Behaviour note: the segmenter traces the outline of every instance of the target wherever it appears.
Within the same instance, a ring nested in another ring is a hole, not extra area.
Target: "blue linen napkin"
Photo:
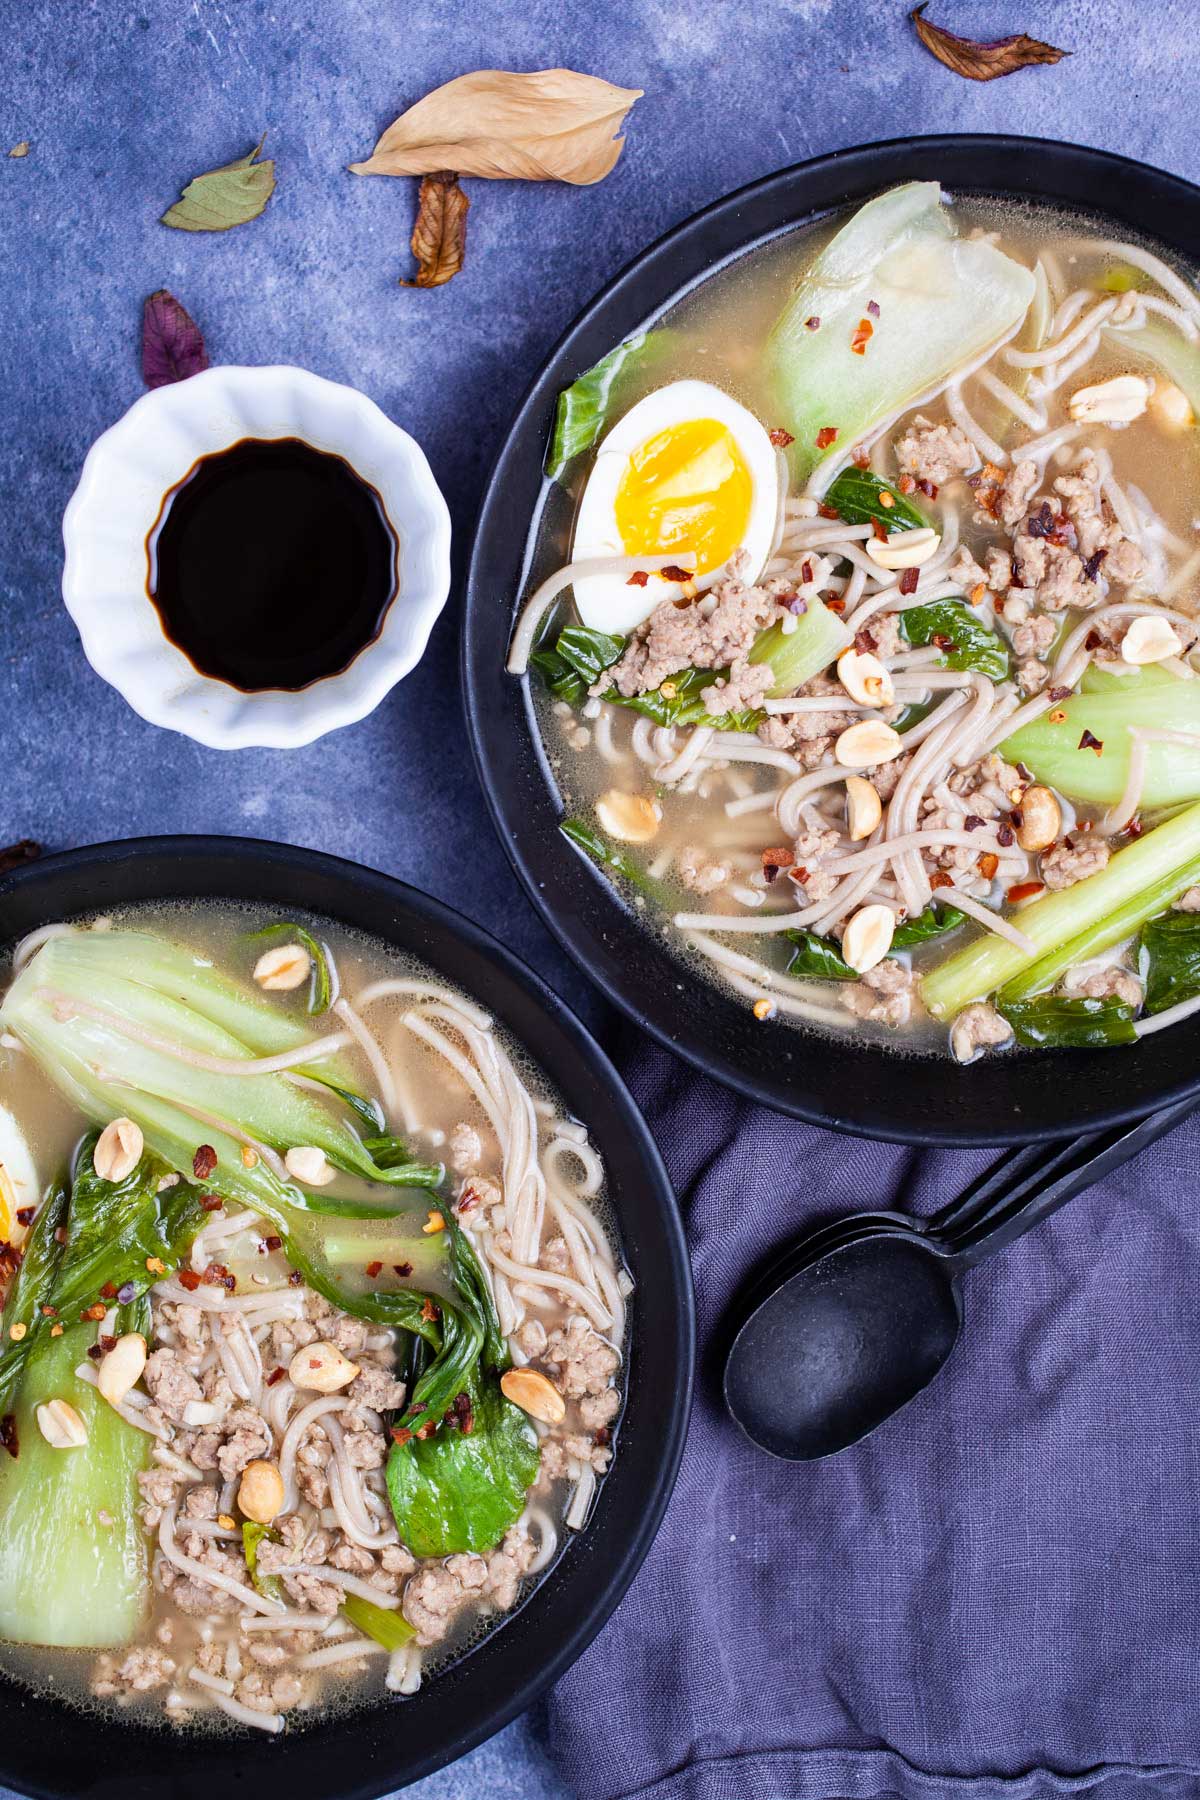
[[[820,1464],[784,1464],[755,1451],[722,1412],[718,1357],[705,1356],[717,1319],[754,1262],[819,1219],[881,1202],[927,1213],[954,1195],[996,1152],[915,1152],[811,1129],[741,1100],[652,1048],[633,1057],[629,1075],[683,1201],[697,1291],[701,1353],[697,1398],[680,1478],[654,1549],[612,1621],[550,1697],[546,1742],[580,1800],[885,1800],[1033,1800],[1077,1792],[1102,1800],[1196,1800],[1200,1795],[1200,1419],[1196,1395],[1200,1321],[1200,1124],[1191,1120],[966,1281],[964,1337],[934,1386],[864,1443]]]

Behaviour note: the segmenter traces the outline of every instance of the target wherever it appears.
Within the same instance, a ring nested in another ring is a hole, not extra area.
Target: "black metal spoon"
[[[745,1294],[725,1366],[724,1391],[727,1407],[740,1428],[760,1447],[781,1458],[805,1460],[828,1456],[858,1441],[928,1386],[952,1353],[962,1327],[961,1278],[966,1271],[1003,1248],[1179,1123],[1194,1107],[1191,1101],[1158,1112],[1140,1123],[1055,1144],[1027,1146],[1009,1155],[946,1207],[926,1221],[887,1211],[862,1214],[820,1227],[799,1241]]]

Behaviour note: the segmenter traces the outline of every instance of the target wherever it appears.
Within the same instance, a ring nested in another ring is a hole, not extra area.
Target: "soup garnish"
[[[428,1668],[513,1607],[585,1519],[613,1449],[628,1281],[606,1224],[600,1159],[540,1075],[521,1067],[486,1013],[422,968],[330,927],[289,922],[254,931],[231,909],[207,906],[192,917],[147,914],[37,932],[19,947],[1,1011],[8,1107],[0,1117],[0,1283],[6,1291],[0,1331],[0,1667],[180,1722],[227,1718],[270,1731],[337,1697],[414,1691]],[[103,1651],[85,1676],[65,1650]]]
[[[624,885],[647,918],[663,917],[678,948],[752,1004],[754,1011],[970,1060],[1003,1047],[1130,1044],[1200,1009],[1200,463],[1200,297],[1159,255],[1058,215],[953,202],[929,182],[904,185],[862,206],[815,250],[785,238],[723,271],[574,385],[561,399],[550,471],[577,499],[571,562],[545,577],[525,604],[510,646],[509,672],[535,671],[535,700],[574,843]],[[763,443],[775,459],[773,528],[764,536],[769,486]]]

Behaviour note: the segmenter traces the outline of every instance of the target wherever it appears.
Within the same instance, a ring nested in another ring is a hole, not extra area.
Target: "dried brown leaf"
[[[7,154],[11,158],[23,158],[28,155],[31,147],[30,142],[23,140],[12,147]]]
[[[459,185],[457,174],[452,171],[440,171],[425,175],[421,182],[419,208],[411,239],[411,248],[420,268],[414,280],[401,279],[400,285],[422,288],[442,286],[462,269],[465,252],[466,220],[470,200]]]
[[[497,179],[558,180],[578,185],[595,183],[607,175],[619,157],[624,140],[615,134],[642,91],[621,88],[595,77],[561,68],[525,73],[485,70],[461,76],[437,89],[403,113],[381,136],[370,159],[350,166],[358,174],[413,175],[448,171]]]
[[[928,0],[923,0],[910,14],[920,41],[944,65],[965,78],[978,81],[989,81],[1031,65],[1056,63],[1070,53],[1022,33],[987,42],[968,39],[931,23],[923,17]]]

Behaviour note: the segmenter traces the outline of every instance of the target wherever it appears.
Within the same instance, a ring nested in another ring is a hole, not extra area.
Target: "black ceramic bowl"
[[[643,929],[615,889],[557,831],[561,805],[535,727],[527,683],[506,676],[503,665],[535,531],[557,492],[542,476],[543,459],[558,392],[693,283],[776,235],[904,181],[938,178],[952,193],[1020,198],[1099,216],[1118,234],[1145,234],[1200,263],[1200,189],[1169,174],[1090,148],[1018,138],[963,135],[880,143],[835,154],[783,171],[716,203],[667,235],[623,271],[570,328],[531,387],[491,474],[471,556],[463,647],[465,701],[477,766],[499,834],[529,895],[561,942],[608,997],[671,1049],[729,1085],[792,1115],[850,1132],[916,1143],[991,1143],[1055,1137],[1136,1117],[1167,1101],[1200,1091],[1200,1018],[1115,1053],[1008,1054],[963,1069],[942,1057],[905,1058],[840,1037],[810,1035],[778,1021],[758,1022],[744,1001],[692,975],[658,935]],[[548,520],[565,541],[570,522],[561,507]]]
[[[483,931],[444,905],[382,874],[305,850],[231,838],[162,838],[92,847],[31,864],[0,882],[0,945],[48,921],[164,899],[226,898],[287,910],[303,905],[420,957],[491,1010],[552,1076],[570,1108],[587,1123],[607,1168],[611,1198],[636,1286],[631,1301],[627,1404],[617,1452],[588,1526],[529,1600],[472,1652],[434,1678],[411,1700],[393,1699],[271,1738],[250,1731],[202,1740],[84,1714],[0,1679],[0,1783],[37,1797],[87,1796],[93,1800],[212,1800],[213,1795],[287,1794],[294,1800],[374,1800],[464,1753],[519,1713],[579,1655],[615,1607],[649,1548],[672,1487],[682,1449],[691,1391],[694,1332],[688,1260],[670,1188],[653,1140],[612,1066],[563,1003]]]

